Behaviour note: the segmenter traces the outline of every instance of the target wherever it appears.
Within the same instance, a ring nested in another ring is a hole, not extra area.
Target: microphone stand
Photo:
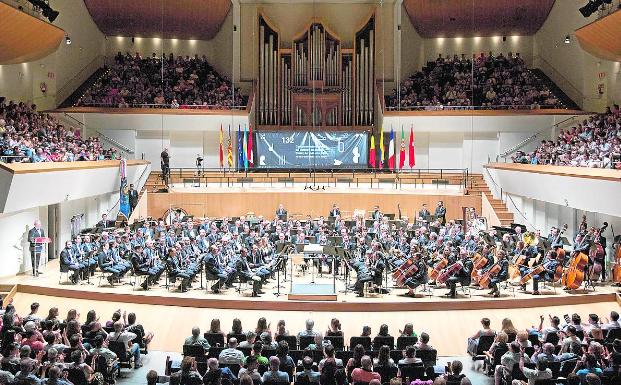
[[[312,146],[313,152],[313,167],[311,170],[313,177],[313,184],[312,186],[308,185],[305,185],[304,190],[309,190],[314,191],[325,190],[325,186],[318,186],[316,182],[316,149]],[[311,147],[309,144],[309,149],[310,151]]]

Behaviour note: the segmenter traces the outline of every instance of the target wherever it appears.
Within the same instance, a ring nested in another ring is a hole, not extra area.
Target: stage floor
[[[406,297],[407,289],[391,288],[388,294],[368,294],[361,298],[350,290],[346,290],[344,279],[338,275],[336,279],[336,300],[319,301],[291,300],[287,299],[292,283],[281,274],[281,286],[279,291],[276,279],[269,281],[263,288],[264,293],[259,297],[251,297],[251,287],[244,286],[223,290],[218,295],[207,290],[214,282],[203,282],[204,289],[200,289],[200,279],[188,292],[182,293],[172,286],[167,289],[162,285],[152,287],[147,291],[129,285],[130,277],[124,277],[123,283],[110,287],[105,279],[100,280],[99,273],[91,278],[91,284],[83,283],[76,285],[67,282],[58,283],[60,275],[58,260],[51,260],[44,269],[45,273],[36,278],[26,274],[4,279],[4,283],[11,285],[17,284],[21,293],[37,294],[80,299],[100,299],[101,295],[110,300],[119,302],[182,306],[204,308],[291,311],[331,311],[368,312],[370,305],[375,312],[410,311],[444,311],[451,310],[528,308],[553,305],[575,305],[599,302],[617,301],[620,288],[602,284],[596,286],[595,290],[578,290],[571,292],[564,292],[561,287],[546,286],[540,287],[541,295],[533,296],[530,291],[532,284],[529,283],[527,292],[518,291],[516,286],[511,285],[501,291],[501,297],[495,298],[488,295],[488,290],[470,288],[469,293],[458,288],[458,298],[452,299],[443,296],[447,291],[446,287],[431,288],[428,292],[418,291],[416,298]],[[317,285],[333,286],[333,277],[326,273],[312,277],[310,273],[294,272],[293,284],[312,285],[312,279]]]

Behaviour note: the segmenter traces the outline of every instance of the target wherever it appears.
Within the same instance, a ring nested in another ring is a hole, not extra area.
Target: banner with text
[[[368,151],[367,132],[257,132],[256,137],[256,154],[259,161],[255,163],[255,167],[262,168],[320,168],[324,169],[339,168],[367,168]]]

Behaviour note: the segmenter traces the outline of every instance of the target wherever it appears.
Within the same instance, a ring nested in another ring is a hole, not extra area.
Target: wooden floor
[[[279,319],[286,319],[289,331],[296,332],[302,329],[307,318],[314,319],[318,331],[325,331],[332,316],[340,319],[347,339],[353,335],[358,335],[364,325],[370,325],[375,334],[382,323],[389,324],[391,335],[396,335],[406,322],[413,322],[416,332],[427,331],[431,336],[431,343],[440,350],[440,355],[463,355],[465,348],[465,339],[479,327],[478,320],[484,316],[492,319],[494,326],[498,326],[502,318],[510,317],[518,328],[530,327],[537,323],[540,314],[562,314],[578,312],[585,319],[590,312],[604,317],[612,310],[619,310],[617,289],[609,286],[598,287],[595,292],[566,293],[561,290],[546,289],[543,296],[535,297],[528,294],[504,292],[500,299],[488,298],[483,291],[474,291],[471,298],[463,297],[453,300],[444,298],[445,289],[437,289],[433,296],[413,299],[401,296],[406,290],[396,289],[390,294],[382,296],[358,298],[351,294],[339,293],[337,302],[311,302],[286,300],[289,287],[281,289],[282,296],[275,297],[273,283],[265,287],[266,294],[259,298],[251,298],[247,292],[241,295],[232,290],[216,295],[197,289],[184,293],[170,292],[160,287],[147,291],[133,291],[130,285],[120,285],[114,288],[97,286],[97,280],[91,285],[67,285],[58,283],[58,263],[51,260],[46,269],[45,274],[36,279],[25,275],[20,275],[6,280],[5,284],[17,284],[15,303],[21,314],[27,313],[30,302],[37,301],[45,311],[52,306],[58,306],[63,316],[69,309],[74,308],[84,315],[89,309],[96,309],[102,320],[108,320],[113,311],[119,308],[137,313],[140,321],[157,335],[153,345],[155,350],[179,351],[183,340],[194,325],[207,328],[212,318],[219,318],[227,332],[234,318],[240,318],[246,329],[254,328],[257,318],[266,317],[274,326]],[[325,277],[315,282],[330,283]],[[337,291],[343,288],[342,282],[338,282]],[[309,277],[295,277],[297,282]]]

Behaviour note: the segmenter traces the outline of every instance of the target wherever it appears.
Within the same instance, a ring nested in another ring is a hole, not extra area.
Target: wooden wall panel
[[[28,62],[43,58],[56,51],[65,34],[63,30],[51,24],[25,13],[0,1],[0,65],[12,64]]]
[[[231,0],[135,0],[131,1],[121,0],[84,0],[92,18],[102,32],[108,36],[127,36],[189,39],[210,40],[218,33],[231,7]]]
[[[580,45],[584,50],[597,57],[611,61],[621,61],[621,11],[617,11],[601,19],[595,21],[577,30],[575,33]]]
[[[170,208],[181,207],[191,214],[201,217],[206,216],[210,217],[237,216],[250,212],[272,219],[279,204],[282,203],[288,211],[289,215],[298,214],[305,215],[310,214],[314,217],[321,215],[327,216],[332,204],[336,203],[340,208],[344,216],[356,209],[371,210],[376,203],[384,213],[397,213],[397,204],[401,203],[402,215],[412,218],[415,212],[425,203],[433,210],[439,200],[443,200],[447,209],[447,218],[454,219],[462,217],[462,207],[474,207],[481,213],[481,196],[469,196],[435,193],[418,194],[391,192],[382,193],[378,192],[359,193],[353,192],[311,192],[289,191],[235,192],[223,190],[217,192],[189,192],[155,193],[149,194],[148,207],[149,216],[156,218],[160,217]]]
[[[499,36],[504,35],[534,35],[546,20],[555,0],[524,0],[520,1],[500,0],[404,0],[404,5],[413,25],[423,38],[447,37]]]

